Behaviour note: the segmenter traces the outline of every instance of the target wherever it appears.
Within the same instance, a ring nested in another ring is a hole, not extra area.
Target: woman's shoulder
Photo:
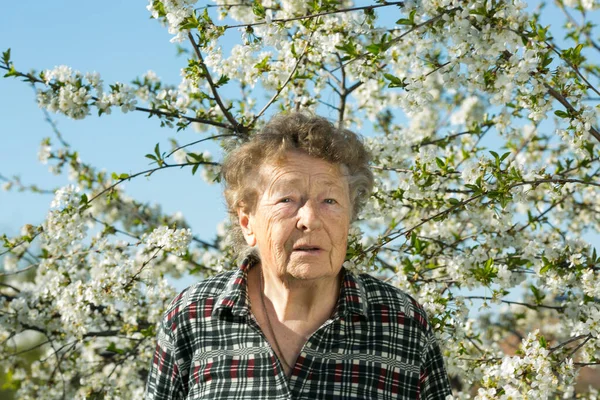
[[[181,312],[192,304],[196,304],[205,300],[218,297],[227,286],[228,283],[236,271],[226,271],[213,276],[210,276],[191,285],[179,293],[171,302],[166,311],[167,315]]]
[[[424,328],[428,330],[428,319],[425,311],[422,305],[413,297],[401,289],[389,283],[365,273],[361,273],[358,277],[362,284],[369,307],[379,308],[382,307],[389,309],[389,311],[402,313],[407,317],[412,318]]]

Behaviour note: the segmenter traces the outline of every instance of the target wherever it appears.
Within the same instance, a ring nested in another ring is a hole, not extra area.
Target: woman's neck
[[[329,318],[336,306],[340,291],[341,273],[334,277],[311,280],[301,280],[290,277],[281,278],[259,264],[250,269],[248,276],[249,286],[261,293],[266,303],[270,303],[270,308],[276,318],[283,323],[295,321],[302,322],[308,322],[311,326],[317,322],[319,326]]]

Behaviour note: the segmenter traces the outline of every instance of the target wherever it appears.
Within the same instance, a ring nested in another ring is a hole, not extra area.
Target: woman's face
[[[342,176],[338,166],[299,152],[288,152],[282,161],[264,164],[259,171],[262,187],[254,211],[248,214],[239,210],[239,218],[247,243],[251,246],[258,245],[262,267],[284,279],[308,280],[334,277],[338,275],[345,258],[351,213],[349,190],[346,178]]]

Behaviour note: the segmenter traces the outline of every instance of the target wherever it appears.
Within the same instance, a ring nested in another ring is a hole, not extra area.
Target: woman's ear
[[[245,239],[248,245],[252,247],[256,245],[256,238],[255,233],[253,229],[253,223],[252,225],[253,218],[250,213],[245,210],[243,206],[237,209],[238,217],[238,221],[243,233]]]

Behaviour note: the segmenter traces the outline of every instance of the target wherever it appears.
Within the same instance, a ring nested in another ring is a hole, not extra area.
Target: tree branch
[[[547,89],[549,94],[557,100],[570,111],[574,113],[578,113],[577,112],[574,107],[570,104],[566,98],[555,89],[545,82],[544,85]],[[590,132],[600,143],[600,132],[593,127],[590,127]]]
[[[404,37],[413,32],[419,29],[424,26],[434,23],[440,19],[445,15],[450,13],[461,9],[461,7],[455,7],[444,11],[436,16],[429,19],[421,23],[415,25],[411,28],[404,32],[398,36],[389,40],[386,44],[388,48],[394,44],[400,42]],[[355,61],[362,59],[371,54],[372,53],[366,52],[348,61],[343,65],[344,67]],[[334,72],[341,67],[337,68],[332,71]]]
[[[569,21],[578,28],[580,29],[581,27],[567,10],[564,6],[564,3],[561,1],[555,1],[555,3],[563,12]],[[588,41],[592,47],[599,51],[600,51],[600,45],[594,41],[591,35],[588,31],[583,30],[581,31]]]
[[[230,125],[216,121],[188,116],[177,113],[169,112],[156,109],[152,109],[136,106],[135,110],[149,113],[152,115],[158,115],[168,117],[185,119],[190,122],[195,122],[218,127],[238,132],[235,128],[239,128],[236,121]],[[17,71],[16,73],[16,77],[21,77],[32,83],[39,83],[43,85],[53,87],[51,85],[31,74],[27,74]],[[0,64],[0,69],[8,70],[10,69]],[[90,98],[95,101],[100,100],[96,97]],[[53,123],[50,121],[52,126],[54,127]],[[204,65],[203,61],[200,62]],[[210,76],[208,76],[209,80]]]
[[[296,72],[307,51],[310,39],[312,38],[312,33],[306,41],[306,43],[292,70],[288,76],[285,82],[278,88],[276,92],[260,111],[257,115],[256,114],[249,125],[249,126],[253,126],[255,123],[266,111],[276,100],[285,87],[288,85]]]
[[[592,335],[589,334],[585,335],[580,335],[572,338],[549,349],[549,352],[552,353],[574,342],[583,339],[588,338]]]
[[[314,18],[322,16],[354,11],[367,10],[372,10],[378,8],[397,5],[401,7],[404,7],[404,2],[399,1],[397,2],[384,2],[383,4],[366,6],[354,7],[324,12],[302,16],[285,19],[273,19],[270,23],[285,23],[294,21]],[[250,24],[226,25],[224,27],[225,29],[242,28],[246,28],[268,24],[268,22],[264,21]]]
[[[225,137],[235,137],[238,135],[232,134],[223,134],[219,135],[216,135],[195,141],[176,148],[169,153],[164,157],[165,159],[170,157],[173,154],[179,150],[187,147],[207,141]]]
[[[159,115],[168,117],[179,118],[184,119],[190,122],[194,122],[203,124],[222,128],[235,131],[235,127],[233,126],[216,121],[201,118],[191,117],[177,113],[162,111],[158,109],[150,109],[136,106],[135,109],[137,111],[147,112],[153,115]]]
[[[94,200],[117,186],[122,183],[138,176],[146,174],[149,175],[159,170],[170,168],[197,165],[210,165],[217,166],[221,164],[213,162],[187,162],[189,163],[175,164],[168,164],[136,173],[132,175],[130,175],[126,178],[120,179],[116,182],[103,190],[88,200],[87,204],[91,203]]]
[[[192,33],[188,33],[188,37],[194,49],[196,55],[204,70],[206,79],[213,95],[214,99],[217,103],[220,109],[223,113],[225,117],[234,128],[234,131],[243,135],[247,134],[246,128],[240,125],[229,111],[225,106],[221,99],[210,73],[205,63],[199,47],[195,41]]]
[[[560,312],[564,312],[564,307],[559,306],[555,306],[543,305],[544,304],[537,305],[526,303],[499,299],[500,302],[511,305],[519,305],[535,310],[539,308],[543,308],[556,310]],[[496,300],[491,297],[487,296],[464,296],[465,299],[475,299],[487,301],[487,300],[492,301]]]

